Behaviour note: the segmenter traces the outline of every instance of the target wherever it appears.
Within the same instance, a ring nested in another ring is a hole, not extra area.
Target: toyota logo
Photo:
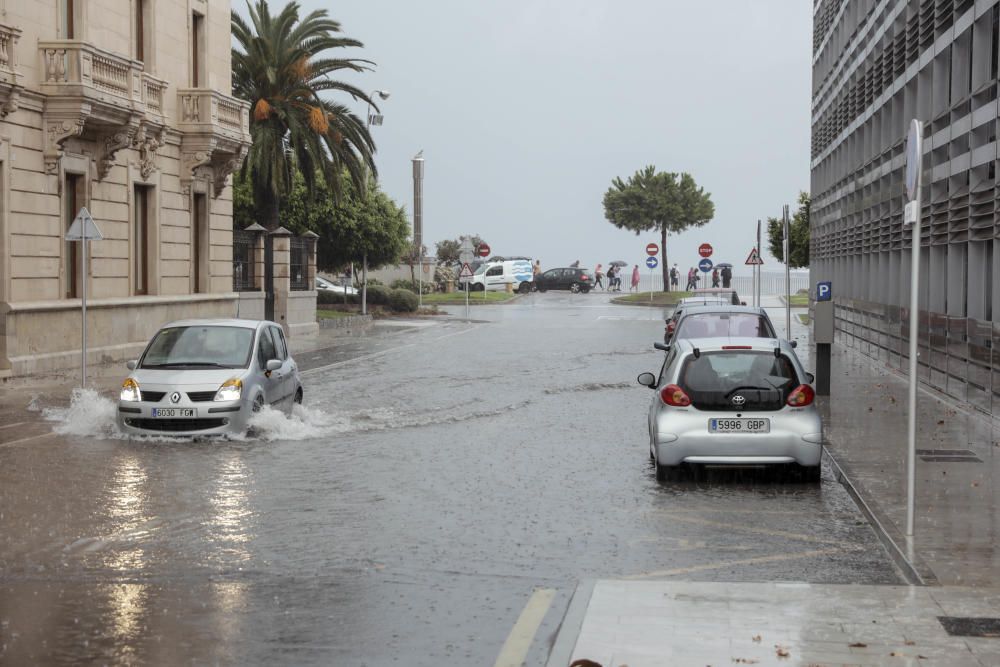
[[[744,405],[746,401],[745,397],[742,395],[736,395],[731,399],[734,406],[740,407]]]
[[[170,399],[172,403],[176,403],[175,404],[179,402],[181,397],[180,393],[175,391],[170,395]]]

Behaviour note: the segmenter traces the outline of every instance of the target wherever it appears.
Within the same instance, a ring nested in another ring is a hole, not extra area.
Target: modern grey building
[[[987,413],[1000,412],[1000,263],[995,259],[1000,233],[1000,207],[997,203],[998,59],[1000,0],[815,0],[814,9],[811,175],[811,279],[832,279],[836,305],[837,340],[906,372],[911,245],[911,234],[903,229],[905,138],[911,118],[924,121],[923,192],[919,334],[921,378],[934,387]]]

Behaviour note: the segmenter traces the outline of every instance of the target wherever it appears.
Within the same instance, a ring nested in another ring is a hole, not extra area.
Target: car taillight
[[[787,400],[787,405],[794,407],[804,407],[812,404],[816,394],[810,385],[802,384],[792,391]]]
[[[661,399],[668,405],[679,407],[686,407],[691,405],[691,399],[678,385],[670,384],[663,388],[660,392]]]
[[[590,279],[589,275],[585,274],[580,275],[580,279],[585,281]]]

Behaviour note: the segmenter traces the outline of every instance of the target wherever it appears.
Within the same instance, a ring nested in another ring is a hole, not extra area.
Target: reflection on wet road
[[[304,355],[306,408],[292,420],[272,414],[261,438],[218,442],[145,442],[101,437],[90,430],[0,450],[0,662],[113,662],[439,666],[491,664],[535,588],[555,588],[555,598],[528,656],[528,664],[541,664],[576,581],[591,577],[676,578],[692,580],[899,583],[898,575],[843,489],[827,477],[820,486],[799,485],[759,471],[711,471],[683,483],[657,484],[648,460],[645,414],[651,393],[634,382],[638,372],[658,369],[661,356],[650,345],[662,332],[662,312],[611,306],[599,295],[532,295],[512,305],[475,311],[484,322],[443,321],[428,327],[396,327],[332,350]]]

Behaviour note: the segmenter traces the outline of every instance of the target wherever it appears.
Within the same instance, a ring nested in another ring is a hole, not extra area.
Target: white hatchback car
[[[136,435],[215,435],[246,432],[251,415],[267,404],[290,414],[294,404],[302,402],[303,390],[296,364],[290,353],[281,327],[272,321],[222,319],[218,320],[183,320],[164,325],[153,337],[138,360],[127,362],[131,372],[122,384],[116,420],[121,431]]]
[[[804,480],[819,481],[823,436],[821,419],[814,403],[813,376],[805,371],[788,341],[762,338],[677,339],[669,349],[658,377],[650,372],[638,376],[638,383],[656,391],[648,412],[649,450],[656,467],[657,478],[661,481],[678,476],[682,464],[741,465],[797,464]]]

